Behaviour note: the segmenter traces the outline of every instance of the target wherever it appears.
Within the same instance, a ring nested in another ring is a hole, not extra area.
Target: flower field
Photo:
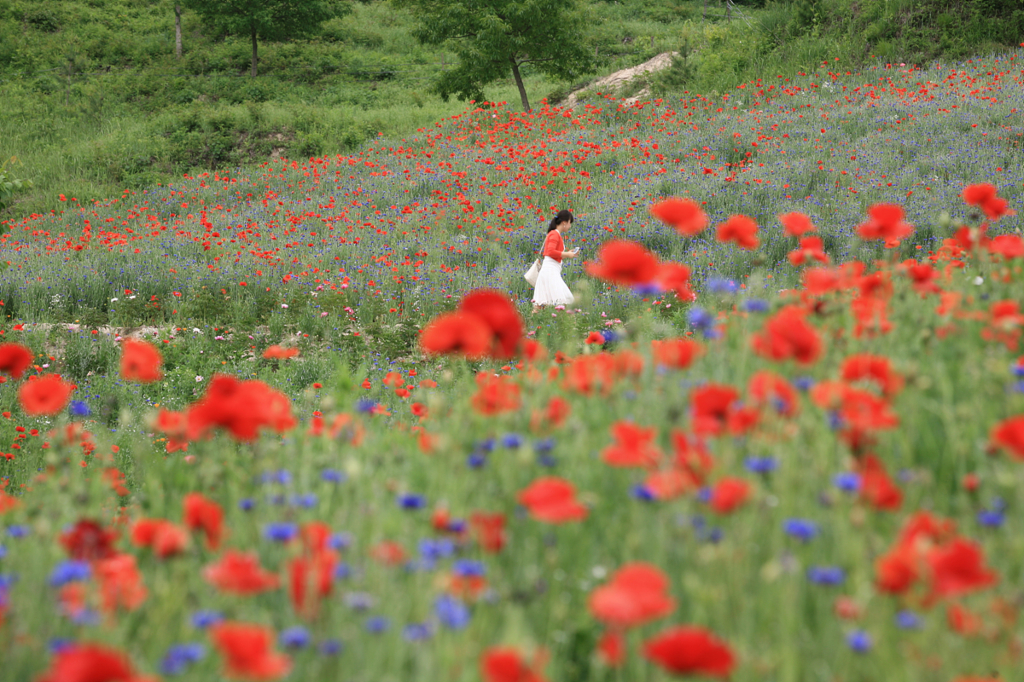
[[[226,170],[87,207],[67,196],[68,210],[9,223],[2,238],[0,386],[0,679],[67,682],[183,679],[512,682],[695,679],[950,682],[1011,680],[1024,663],[1018,615],[1024,603],[1024,387],[1021,208],[1024,91],[1020,52],[919,69],[887,64],[856,75],[827,64],[810,73],[747,84],[728,97],[624,106],[610,99],[522,114],[491,103],[399,140],[381,140],[354,156],[269,162],[256,169]],[[565,207],[578,216],[565,241],[582,249],[584,265],[566,269],[579,309],[533,310],[522,278],[553,209]]]

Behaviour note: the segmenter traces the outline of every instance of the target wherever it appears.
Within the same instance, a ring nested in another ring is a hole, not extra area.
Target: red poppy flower
[[[753,375],[748,383],[747,390],[752,404],[758,406],[764,406],[770,403],[778,414],[787,417],[795,416],[799,410],[799,401],[798,396],[791,383],[782,377],[767,370],[760,370]]]
[[[660,451],[652,442],[656,436],[656,430],[652,428],[644,428],[627,421],[619,421],[612,425],[612,434],[615,442],[603,450],[602,458],[605,463],[618,467],[649,467],[657,463],[661,456]]]
[[[743,249],[752,250],[757,248],[759,244],[757,237],[757,223],[751,218],[744,215],[731,215],[728,220],[717,227],[717,238],[721,243],[732,242]]]
[[[966,186],[963,191],[962,198],[969,205],[978,206],[990,220],[997,220],[1005,215],[1014,215],[1013,211],[1009,210],[1007,200],[997,196],[998,189],[989,182]]]
[[[818,237],[807,237],[801,239],[799,247],[788,254],[788,258],[790,262],[794,267],[798,267],[813,260],[827,264],[830,258],[824,253],[822,240]]]
[[[1016,350],[1021,333],[1021,328],[1024,324],[1024,314],[1021,314],[1018,304],[1010,299],[993,303],[990,308],[990,315],[989,326],[982,330],[982,337],[987,340],[1003,343],[1007,349],[1012,351]]]
[[[518,501],[527,508],[534,518],[542,522],[557,524],[584,519],[587,515],[587,509],[575,499],[575,487],[566,480],[556,477],[544,477],[536,480],[518,494]]]
[[[312,617],[316,615],[321,600],[331,594],[334,578],[334,573],[338,559],[336,553],[329,551],[318,551],[294,558],[288,563],[290,594],[293,607],[297,613],[306,617]]]
[[[160,380],[162,376],[161,366],[162,362],[162,356],[158,349],[149,343],[132,339],[127,339],[123,342],[120,369],[121,375],[125,380],[143,383],[149,383]]]
[[[583,343],[588,344],[602,344],[606,343],[606,339],[601,333],[596,331],[591,331]]]
[[[806,312],[798,306],[786,306],[766,321],[761,333],[753,336],[753,347],[760,355],[777,361],[793,359],[802,364],[811,364],[821,356],[823,345],[821,339],[814,327],[806,321]]]
[[[993,447],[1006,449],[1015,459],[1024,460],[1024,414],[1005,419],[993,428],[990,435],[990,440]]]
[[[895,547],[875,561],[875,586],[881,592],[893,594],[902,594],[910,589],[920,576],[922,570],[919,559],[911,547],[901,545]]]
[[[981,617],[959,604],[950,604],[946,609],[947,622],[952,630],[966,637],[972,637],[976,635],[981,631],[983,624]]]
[[[398,543],[394,541],[385,540],[378,543],[371,548],[370,553],[371,557],[382,564],[389,566],[395,566],[401,564],[406,560],[406,553],[403,547]]]
[[[191,530],[200,530],[205,534],[207,547],[211,550],[218,550],[223,534],[223,520],[224,514],[222,508],[216,503],[206,498],[199,493],[194,492],[186,494],[183,501],[184,511],[184,524]]]
[[[121,608],[132,611],[140,607],[147,597],[148,592],[142,581],[142,576],[137,566],[135,557],[127,554],[120,554],[112,557],[96,561],[94,565],[95,574],[99,582],[103,609],[109,613]]]
[[[841,374],[843,381],[852,382],[864,380],[874,382],[885,397],[890,398],[899,393],[903,386],[903,378],[892,369],[889,359],[884,357],[870,354],[860,354],[847,357],[842,366]]]
[[[476,315],[458,311],[441,315],[433,319],[421,333],[419,341],[421,347],[427,354],[457,354],[472,359],[479,359],[486,356],[493,343],[493,333],[483,319]]]
[[[493,415],[518,410],[521,403],[519,386],[510,378],[506,376],[496,376],[487,372],[479,372],[476,379],[479,391],[471,398],[471,406],[479,413],[485,415]]]
[[[1006,260],[1024,257],[1024,239],[1017,235],[1008,234],[1006,235],[1000,235],[992,239],[988,246],[989,252],[995,255],[1000,255]]]
[[[128,657],[120,652],[102,645],[82,642],[73,644],[62,649],[55,654],[48,668],[35,682],[153,682],[153,678],[138,675],[133,669]]]
[[[798,212],[793,212],[777,216],[783,225],[785,234],[789,236],[800,238],[806,233],[816,231],[815,227],[809,216]]]
[[[892,481],[881,461],[875,455],[867,455],[862,458],[859,466],[860,478],[860,487],[859,494],[862,499],[876,509],[884,511],[897,511],[902,505],[902,492]]]
[[[910,235],[913,231],[914,227],[904,222],[904,211],[901,206],[890,204],[875,204],[868,209],[869,220],[857,227],[858,234],[861,238],[867,240],[883,240],[887,248],[895,247],[904,238]]]
[[[906,273],[911,279],[914,290],[923,296],[929,294],[938,293],[941,291],[935,282],[939,276],[938,272],[932,265],[925,263],[917,263],[914,261],[906,261],[904,265]]]
[[[543,656],[538,656],[531,662],[527,662],[517,650],[511,648],[493,647],[485,652],[481,660],[481,672],[484,682],[546,682],[540,672],[543,660]]]
[[[115,530],[105,528],[95,521],[87,519],[80,519],[72,528],[61,535],[59,541],[71,558],[80,561],[94,561],[112,557],[117,554],[114,544],[118,535]]]
[[[291,661],[288,656],[274,652],[272,648],[274,637],[272,630],[257,625],[234,622],[223,622],[211,627],[211,636],[216,647],[221,652],[225,662],[225,676],[234,679],[275,680],[287,675],[291,668]]]
[[[622,632],[615,630],[609,630],[602,635],[597,645],[597,654],[603,663],[611,667],[616,667],[620,665],[625,661],[626,651],[626,643]]]
[[[735,478],[723,478],[712,488],[709,503],[710,508],[717,514],[728,514],[743,505],[750,496],[750,485],[746,480]]]
[[[727,645],[705,629],[695,626],[678,626],[669,629],[646,642],[644,646],[645,656],[669,672],[676,675],[702,675],[719,678],[728,678],[735,667],[735,657]]]
[[[739,398],[739,392],[731,386],[710,383],[695,389],[691,394],[691,405],[693,420],[693,431],[699,436],[709,435],[713,436],[722,433],[734,404]]]
[[[588,601],[589,609],[596,619],[614,628],[628,628],[637,626],[665,616],[674,610],[675,602],[668,594],[669,581],[663,572],[655,566],[639,562],[625,565],[614,574],[609,582],[593,591]]]
[[[265,570],[260,565],[256,553],[244,553],[228,549],[218,561],[205,567],[202,572],[205,580],[221,591],[241,595],[249,595],[275,589],[279,586],[278,576]]]
[[[714,462],[703,441],[677,430],[672,432],[672,438],[674,449],[674,466],[689,475],[699,485],[703,485],[708,474],[714,466]]]
[[[290,429],[297,423],[291,412],[291,401],[287,396],[256,380],[239,381],[234,377],[226,375],[215,375],[203,397],[188,409],[188,436],[191,441],[207,433],[213,426],[227,429],[236,440],[251,441],[257,437],[260,429],[269,428],[280,433]]]
[[[599,249],[596,262],[586,264],[586,270],[590,275],[615,284],[630,286],[639,286],[652,284],[659,273],[658,258],[638,243],[624,240],[614,240],[604,243]]]
[[[650,211],[652,215],[668,225],[674,227],[682,236],[693,237],[703,231],[708,226],[708,219],[700,205],[689,199],[673,198],[666,199],[651,206]]]
[[[952,598],[991,586],[998,582],[997,574],[985,566],[983,552],[977,544],[958,537],[946,545],[932,549],[925,557],[931,572],[931,591],[928,600]]]
[[[663,340],[653,340],[651,344],[655,362],[661,366],[676,369],[687,369],[695,359],[703,353],[703,347],[699,342],[685,338],[675,338]]]
[[[515,356],[519,349],[523,334],[523,325],[522,320],[515,306],[507,295],[497,291],[486,289],[479,289],[465,296],[458,307],[460,311],[475,315],[487,326],[493,336],[494,342],[492,347],[488,349],[491,356],[500,359],[506,359]]]
[[[15,343],[5,343],[0,345],[0,371],[9,375],[16,379],[21,379],[26,369],[31,366],[33,360],[33,356],[31,351],[23,345]]]
[[[660,264],[654,281],[659,290],[666,292],[674,292],[678,300],[685,302],[695,300],[696,296],[690,287],[690,281],[691,273],[689,267],[678,263],[669,262]]]
[[[506,535],[505,531],[506,519],[505,514],[497,513],[475,512],[470,516],[470,526],[479,545],[485,552],[498,553],[503,549],[506,542]]]
[[[263,359],[276,359],[281,360],[299,356],[299,348],[288,348],[278,345],[272,345],[267,347],[262,355]]]
[[[133,526],[131,532],[131,541],[135,546],[151,548],[156,556],[162,559],[182,553],[188,544],[188,537],[184,529],[169,521],[161,519],[139,519]]]
[[[56,374],[46,374],[32,377],[20,387],[18,395],[20,403],[25,413],[31,416],[51,416],[55,415],[65,408],[75,387]]]

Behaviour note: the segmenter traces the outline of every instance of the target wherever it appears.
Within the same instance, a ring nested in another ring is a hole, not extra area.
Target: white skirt
[[[544,257],[535,286],[532,302],[536,305],[571,305],[575,300],[573,295],[562,279],[561,274],[562,264],[549,257]]]

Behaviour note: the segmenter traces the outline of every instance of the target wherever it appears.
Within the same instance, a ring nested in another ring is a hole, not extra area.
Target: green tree
[[[586,17],[579,0],[392,0],[396,6],[409,8],[420,22],[414,34],[423,44],[442,45],[458,56],[458,63],[440,76],[433,88],[445,101],[453,94],[462,99],[483,99],[483,87],[512,73],[525,111],[531,110],[520,68],[528,64],[542,73],[561,80],[571,80],[594,70],[594,61],[585,41]]]
[[[288,40],[317,33],[322,22],[340,14],[347,8],[338,0],[182,0],[181,4],[197,13],[212,27],[225,33],[250,36],[252,47],[251,76],[256,78],[258,57],[257,50],[258,39],[276,41]]]

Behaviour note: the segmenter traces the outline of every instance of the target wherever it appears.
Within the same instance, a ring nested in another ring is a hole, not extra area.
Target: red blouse
[[[548,234],[544,243],[542,256],[549,257],[558,262],[562,262],[562,253],[564,250],[564,242],[561,234],[556,230],[552,230]]]

